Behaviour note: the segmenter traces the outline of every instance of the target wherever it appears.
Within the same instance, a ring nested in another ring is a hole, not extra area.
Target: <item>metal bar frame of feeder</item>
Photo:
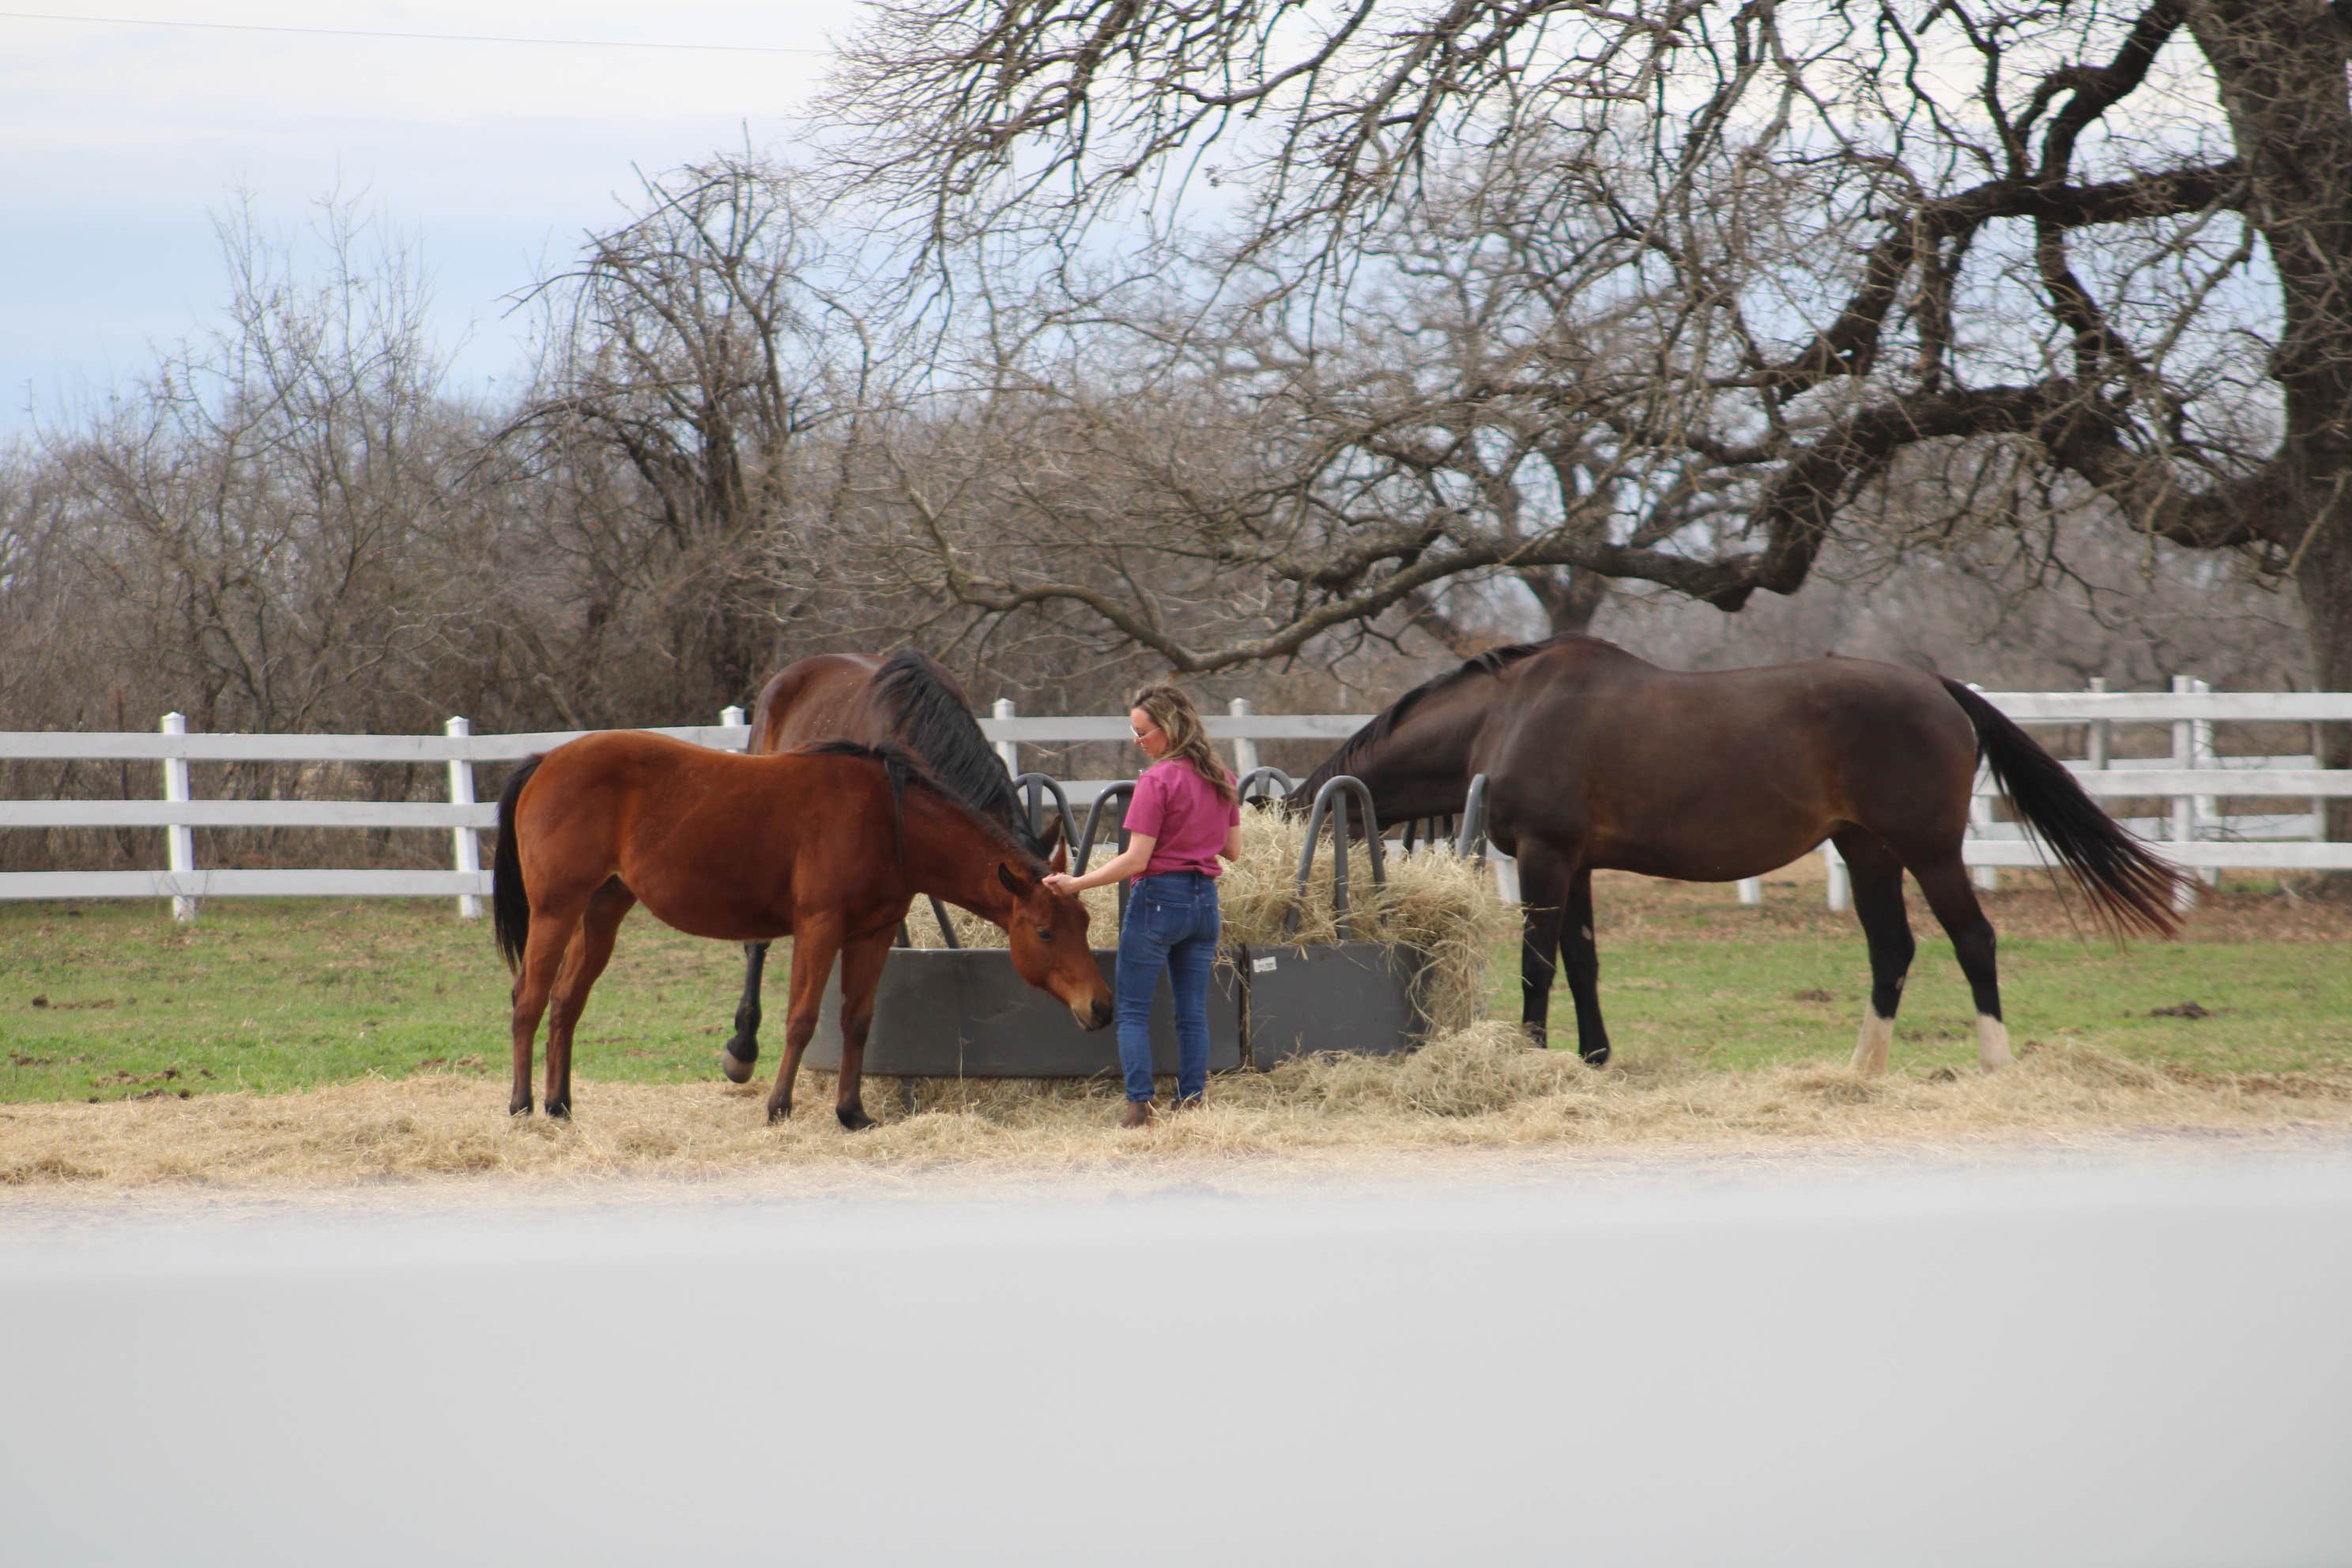
[[[1283,926],[1286,938],[1295,934],[1303,916],[1304,900],[1320,826],[1328,815],[1333,823],[1335,931],[1339,942],[1350,940],[1352,928],[1348,903],[1348,847],[1350,836],[1349,800],[1352,795],[1363,809],[1365,836],[1375,887],[1385,887],[1385,864],[1377,815],[1367,786],[1354,776],[1342,774],[1332,777],[1319,789],[1310,809],[1292,898]]]

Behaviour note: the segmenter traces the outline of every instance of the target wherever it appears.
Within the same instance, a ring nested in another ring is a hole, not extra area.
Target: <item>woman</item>
[[[1119,938],[1116,994],[1119,1050],[1128,1098],[1121,1126],[1139,1129],[1152,1121],[1154,1088],[1148,1024],[1161,973],[1170,974],[1180,1052],[1176,1110],[1196,1108],[1204,1091],[1209,1051],[1206,999],[1219,934],[1218,858],[1235,859],[1240,852],[1239,799],[1234,777],[1214,757],[1201,718],[1188,696],[1171,685],[1153,685],[1135,693],[1129,712],[1131,733],[1151,762],[1140,773],[1124,817],[1129,846],[1110,861],[1082,876],[1057,874],[1045,879],[1050,889],[1073,892],[1134,878]]]

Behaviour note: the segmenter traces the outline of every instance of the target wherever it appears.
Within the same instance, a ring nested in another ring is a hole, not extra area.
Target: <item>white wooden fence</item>
[[[164,869],[0,873],[0,899],[172,898],[176,917],[193,920],[201,899],[229,896],[415,896],[455,898],[462,916],[478,917],[491,879],[480,863],[478,832],[495,827],[496,805],[476,799],[474,764],[515,761],[572,739],[577,731],[473,735],[465,719],[450,719],[442,736],[187,734],[182,716],[167,714],[158,733],[0,732],[0,759],[159,762],[161,799],[0,801],[0,828],[159,828],[163,831]],[[2166,816],[2126,821],[2170,858],[2210,879],[2221,869],[2352,869],[2352,844],[2321,842],[2321,801],[2352,795],[2352,770],[2321,770],[2313,755],[2219,756],[2213,746],[2214,724],[2352,722],[2352,693],[2212,693],[2184,679],[2168,693],[1987,693],[1987,699],[2024,726],[2091,726],[2090,758],[2068,764],[2095,798],[2165,798]],[[451,870],[201,868],[194,864],[194,827],[419,829],[451,833]],[[191,763],[252,762],[446,763],[447,803],[193,799]],[[1278,741],[1336,742],[1356,731],[1369,715],[1259,715],[1240,700],[1207,723],[1243,773],[1257,765],[1259,743]],[[1129,742],[1125,717],[1023,717],[1002,700],[981,725],[1012,771],[1022,771],[1021,747]],[[2038,867],[2044,858],[2016,826],[1994,820],[1990,781],[1980,778],[1967,858],[1986,886],[2000,868]],[[2168,725],[2169,756],[2114,758],[2111,734],[2117,725]],[[719,724],[659,731],[705,745],[739,750],[749,737],[740,709],[727,709]],[[1845,907],[1843,868],[1825,845],[1831,907]],[[1087,779],[1067,786],[1074,805],[1089,803],[1108,781]],[[2221,801],[2258,801],[2274,811],[2222,813]],[[1740,885],[1744,902],[1761,897],[1759,884]],[[1515,891],[1507,863],[1500,881],[1507,894]]]

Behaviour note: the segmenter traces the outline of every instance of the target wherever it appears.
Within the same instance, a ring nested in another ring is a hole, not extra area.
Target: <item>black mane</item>
[[[894,744],[871,745],[852,740],[832,739],[793,748],[793,754],[854,756],[877,763],[883,770],[892,795],[894,841],[904,846],[903,802],[909,785],[930,791],[950,805],[969,815],[986,833],[1022,862],[1024,869],[1034,876],[1044,873],[1045,858],[1031,849],[1003,824],[956,794],[912,751]]]
[[[1504,669],[1537,654],[1572,640],[1591,640],[1570,632],[1540,640],[1502,646],[1478,653],[1450,671],[1444,672],[1404,693],[1370,719],[1296,787],[1294,795],[1311,795],[1310,785],[1317,786],[1343,771],[1367,749],[1385,739],[1412,709],[1428,698],[1478,676],[1498,676]]]
[[[872,687],[898,739],[921,758],[939,786],[982,816],[1010,829],[1024,851],[1043,861],[1044,851],[1027,820],[1003,761],[984,737],[965,699],[946,671],[923,652],[908,647],[892,655],[874,676]]]

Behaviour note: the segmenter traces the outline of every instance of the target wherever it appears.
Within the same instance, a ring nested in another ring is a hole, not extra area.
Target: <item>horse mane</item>
[[[962,693],[938,662],[917,648],[905,647],[891,656],[874,675],[872,688],[891,725],[905,745],[921,759],[937,784],[985,817],[1017,825],[1024,852],[1043,860],[1002,759],[986,740]]]
[[[856,757],[875,763],[883,770],[892,798],[894,840],[903,857],[905,797],[909,785],[929,791],[971,819],[987,837],[1013,854],[1032,876],[1045,874],[1045,858],[1022,844],[1004,826],[959,795],[927,766],[924,759],[907,748],[887,744],[876,745],[845,739],[833,739],[796,747],[791,754],[809,756],[836,755]]]
[[[1371,718],[1297,787],[1296,793],[1345,771],[1364,751],[1386,739],[1411,710],[1432,696],[1480,676],[1493,676],[1535,655],[1572,641],[1598,641],[1577,633],[1565,633],[1543,639],[1501,646],[1476,654],[1457,666],[1408,690]]]

